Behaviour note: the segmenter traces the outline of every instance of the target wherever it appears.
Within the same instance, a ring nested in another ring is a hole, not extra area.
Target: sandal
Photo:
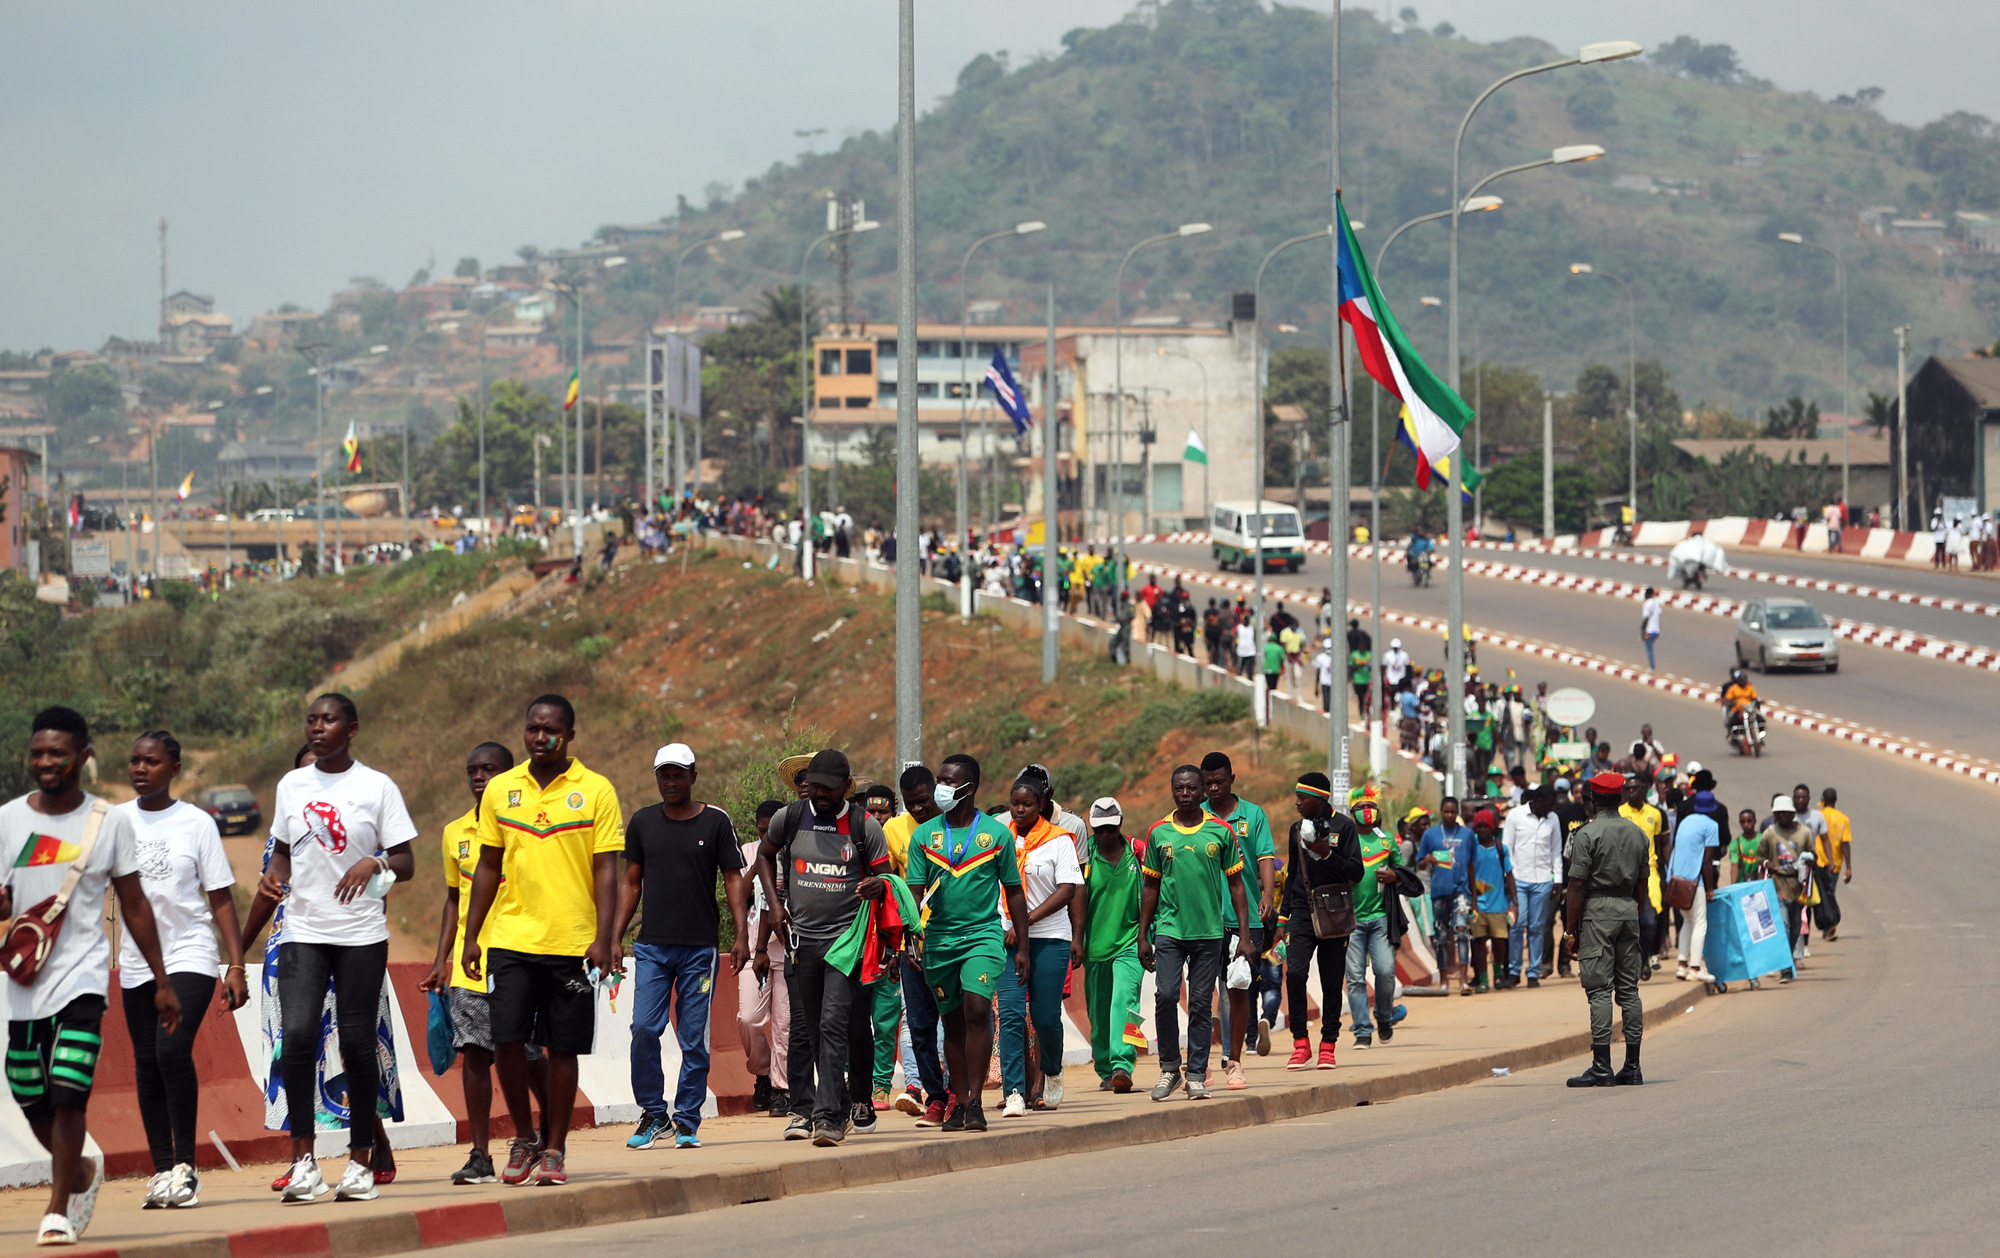
[[[68,1246],[76,1244],[77,1238],[68,1218],[63,1214],[49,1213],[44,1215],[38,1233],[36,1242],[37,1246]]]

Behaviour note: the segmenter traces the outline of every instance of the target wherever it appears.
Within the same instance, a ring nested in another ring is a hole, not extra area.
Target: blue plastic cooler
[[[1709,970],[1720,982],[1742,982],[1793,966],[1791,947],[1786,932],[1782,906],[1772,879],[1763,879],[1720,888],[1708,906],[1705,960]]]

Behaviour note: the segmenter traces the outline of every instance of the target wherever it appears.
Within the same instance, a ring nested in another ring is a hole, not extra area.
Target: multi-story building
[[[1059,506],[1069,531],[1105,532],[1121,508],[1126,532],[1198,527],[1212,501],[1251,496],[1253,382],[1248,306],[1225,327],[1139,326],[1057,326]],[[920,461],[929,466],[957,465],[962,449],[969,466],[1023,481],[1028,515],[1041,511],[1042,415],[1047,332],[1036,325],[973,324],[961,343],[959,324],[919,323],[914,355],[901,352],[893,325],[863,325],[853,336],[823,335],[814,341],[814,396],[808,456],[815,466],[865,461],[870,429],[894,429],[899,391],[913,388],[917,395]],[[1038,420],[1020,439],[983,378],[996,352],[1004,355]],[[1190,432],[1199,433],[1210,456],[1207,464],[1184,459]],[[1121,377],[1125,406],[1116,405]]]

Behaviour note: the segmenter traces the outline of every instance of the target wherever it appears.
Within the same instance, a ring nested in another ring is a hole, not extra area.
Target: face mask
[[[934,786],[933,801],[941,812],[948,813],[954,809],[958,801],[958,792],[956,788],[940,782]]]

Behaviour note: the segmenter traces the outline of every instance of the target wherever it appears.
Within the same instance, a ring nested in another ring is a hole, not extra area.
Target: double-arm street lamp
[[[1461,499],[1463,457],[1451,459],[1447,499],[1450,559],[1447,575],[1448,622],[1446,647],[1450,752],[1445,766],[1447,795],[1468,789],[1465,774],[1463,602],[1463,513]],[[1455,137],[1452,163],[1448,327],[1448,383],[1458,393],[1461,376],[1459,350],[1459,224],[1463,209],[1460,175],[1464,135],[1477,110],[1501,88],[1524,77],[1569,67],[1624,59],[1639,55],[1644,48],[1634,41],[1610,41],[1584,45],[1575,56],[1529,67],[1500,77],[1477,96],[1462,118]]]
[[[680,428],[672,419],[672,372],[669,368],[664,399],[665,406],[661,419],[661,443],[671,451],[669,459],[673,484],[669,496],[677,503],[684,478],[684,453]],[[669,316],[677,321],[679,317],[680,280],[683,263],[694,253],[709,246],[741,240],[748,234],[743,229],[728,229],[708,238],[692,243],[677,255],[673,271]],[[653,472],[656,452],[653,442],[654,434],[649,430],[647,434],[646,470],[643,478],[649,509],[653,498]],[[697,488],[699,483],[699,468],[694,472]],[[651,410],[649,398],[648,419],[650,424]]]
[[[1807,241],[1800,233],[1783,232],[1776,238],[1781,242],[1826,254],[1834,259],[1837,285],[1841,309],[1842,335],[1842,505],[1844,511],[1849,500],[1850,478],[1850,456],[1849,441],[1852,415],[1848,358],[1848,307],[1844,276],[1844,261],[1837,236],[1832,249]]]
[[[578,391],[575,406],[575,454],[574,477],[564,476],[565,509],[572,521],[574,555],[580,557],[584,550],[584,491],[585,427],[583,419],[583,385],[581,373],[585,355],[583,293],[581,282],[551,279],[549,285],[569,300],[576,310],[576,376]],[[603,261],[600,265],[605,272],[626,265],[627,259],[623,256],[614,256]],[[565,427],[563,436],[564,462],[568,462],[568,431]]]
[[[1119,591],[1122,595],[1129,587],[1124,541],[1124,503],[1125,471],[1122,459],[1123,416],[1125,395],[1122,382],[1122,284],[1126,267],[1135,255],[1150,246],[1209,233],[1214,229],[1209,223],[1193,221],[1172,231],[1145,238],[1130,248],[1124,255],[1117,270],[1114,288],[1114,476],[1113,502],[1115,511],[1112,539],[1112,552]]]

